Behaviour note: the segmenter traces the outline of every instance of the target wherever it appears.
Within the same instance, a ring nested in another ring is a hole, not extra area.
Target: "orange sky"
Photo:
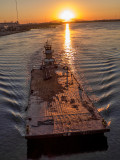
[[[101,1],[93,0],[59,0],[61,1],[55,0],[17,0],[18,2],[19,19],[20,23],[24,23],[37,22],[49,21],[53,20],[58,19],[59,15],[60,15],[61,11],[68,9],[72,11],[75,15],[75,18],[87,20],[102,19],[120,19],[120,0],[99,0]],[[9,21],[16,21],[16,13],[15,0],[0,0],[0,22]]]

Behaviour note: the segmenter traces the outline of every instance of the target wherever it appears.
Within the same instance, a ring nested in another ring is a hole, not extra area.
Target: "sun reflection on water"
[[[64,60],[66,64],[67,62],[67,65],[70,65],[71,69],[74,70],[73,59],[74,61],[74,49],[72,48],[71,41],[71,33],[70,29],[69,24],[66,24],[65,28],[66,26],[65,31],[65,36],[64,51]]]
[[[65,37],[65,53],[69,56],[71,48],[71,42],[70,35],[70,31],[69,24],[66,24]]]

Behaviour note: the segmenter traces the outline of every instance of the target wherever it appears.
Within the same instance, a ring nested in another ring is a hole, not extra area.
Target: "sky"
[[[17,0],[18,6],[18,19],[20,23],[35,23],[51,21],[56,20],[59,18],[60,13],[64,11],[65,10],[69,10],[74,13],[76,19],[89,20],[108,19],[120,19],[120,0]],[[16,6],[15,0],[0,0],[0,22],[17,21]]]

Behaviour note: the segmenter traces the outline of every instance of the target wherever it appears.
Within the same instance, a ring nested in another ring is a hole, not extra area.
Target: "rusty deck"
[[[37,138],[49,137],[62,136],[67,136],[79,134],[81,135],[86,134],[103,133],[109,131],[107,124],[98,112],[96,108],[91,101],[84,91],[78,84],[73,74],[69,71],[64,68],[59,66],[58,68],[50,68],[47,71],[38,69],[33,69],[31,72],[31,82],[29,102],[27,112],[26,139]]]

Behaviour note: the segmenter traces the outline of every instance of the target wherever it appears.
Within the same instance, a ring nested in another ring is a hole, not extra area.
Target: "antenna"
[[[16,5],[16,9],[17,17],[17,23],[18,21],[18,9],[17,4],[17,0],[15,0]]]

